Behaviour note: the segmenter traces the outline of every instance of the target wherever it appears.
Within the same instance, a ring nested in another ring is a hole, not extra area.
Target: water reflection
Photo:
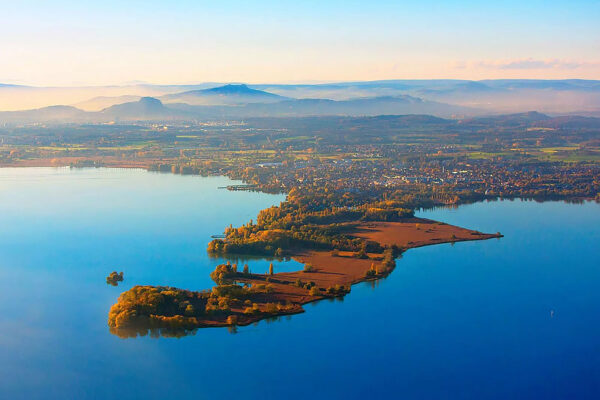
[[[148,336],[156,339],[161,337],[170,338],[180,338],[191,335],[195,335],[199,328],[192,328],[192,329],[177,327],[149,327],[143,324],[137,326],[121,327],[109,327],[110,333],[123,339],[143,337]]]

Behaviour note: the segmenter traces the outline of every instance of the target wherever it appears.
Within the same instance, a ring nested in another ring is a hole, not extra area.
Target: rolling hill
[[[273,103],[289,99],[286,97],[260,90],[250,88],[246,85],[242,84],[236,85],[230,84],[223,86],[207,89],[187,91],[182,93],[170,94],[160,97],[161,100],[166,103],[184,103],[192,105],[237,105],[257,103]]]
[[[111,106],[101,111],[99,114],[109,119],[114,120],[136,121],[137,120],[158,120],[181,119],[181,115],[166,107],[163,104],[160,100],[150,97],[142,97],[140,100]]]

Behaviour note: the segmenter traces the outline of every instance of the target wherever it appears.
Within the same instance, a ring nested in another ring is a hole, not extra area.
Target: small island
[[[113,286],[118,286],[118,283],[124,281],[123,272],[121,272],[117,273],[117,271],[113,271],[106,277],[106,281],[108,285],[109,284]]]
[[[304,312],[303,304],[327,298],[342,297],[349,293],[352,285],[363,281],[380,279],[392,272],[396,265],[395,258],[408,249],[427,245],[499,238],[501,234],[487,234],[426,219],[414,217],[413,211],[398,208],[393,201],[359,208],[333,210],[317,213],[294,212],[290,207],[282,214],[277,206],[260,212],[256,225],[252,222],[240,228],[227,228],[225,239],[215,239],[209,245],[209,252],[220,254],[253,254],[292,258],[306,266],[300,271],[275,273],[272,265],[267,274],[253,274],[247,264],[242,268],[230,263],[218,265],[211,275],[216,284],[211,290],[195,292],[177,288],[158,286],[136,286],[121,295],[117,303],[111,307],[108,322],[111,332],[121,337],[133,337],[145,334],[180,337],[203,327],[244,326],[264,319]]]

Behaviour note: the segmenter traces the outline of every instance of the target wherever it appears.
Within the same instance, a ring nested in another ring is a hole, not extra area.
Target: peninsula
[[[434,244],[497,238],[502,234],[487,234],[409,215],[394,221],[374,221],[343,224],[346,238],[362,242],[357,251],[332,250],[296,247],[285,252],[306,267],[302,271],[264,274],[251,273],[247,264],[242,270],[235,264],[220,265],[210,274],[216,284],[210,291],[195,292],[171,287],[136,286],[121,295],[117,303],[111,307],[108,321],[111,332],[122,337],[131,337],[148,334],[168,336],[183,336],[202,327],[244,326],[263,319],[304,312],[302,305],[326,298],[345,296],[349,292],[352,285],[363,281],[379,279],[391,273],[395,266],[395,258],[407,249]]]

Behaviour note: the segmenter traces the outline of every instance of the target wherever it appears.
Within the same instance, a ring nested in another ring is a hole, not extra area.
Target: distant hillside
[[[99,112],[87,112],[72,106],[54,106],[22,111],[14,111],[0,112],[0,123],[16,123],[20,124],[35,123],[97,123],[115,121],[139,121],[178,120],[189,119],[185,113],[177,112],[166,107],[157,99],[150,97],[143,97],[139,101],[123,103],[106,108]]]
[[[180,119],[183,117],[172,110],[164,106],[160,100],[150,97],[142,97],[139,101],[120,104],[109,107],[101,111],[100,114],[110,119],[127,121],[142,120]]]
[[[480,111],[475,109],[428,101],[406,95],[394,97],[390,96],[383,97],[355,99],[343,101],[337,101],[325,99],[312,99],[286,100],[271,104],[259,103],[248,104],[235,107],[219,106],[192,106],[185,104],[175,104],[169,105],[170,108],[192,114],[198,117],[211,118],[281,117],[338,115],[339,116],[369,116],[389,114],[401,115],[406,114],[426,114],[444,117],[451,117],[467,115],[481,115]]]
[[[114,105],[97,112],[87,112],[71,106],[57,106],[25,111],[7,112],[0,113],[0,123],[75,122],[142,121],[176,120],[187,121],[202,119],[212,120],[263,117],[347,116],[369,116],[419,114],[440,117],[457,117],[482,114],[479,110],[428,101],[409,96],[355,99],[344,101],[320,99],[285,100],[274,103],[252,103],[233,106],[225,105],[197,106],[181,103],[164,105],[160,100],[150,97],[143,97],[138,101]]]
[[[90,114],[84,111],[71,106],[66,106],[58,105],[56,106],[51,106],[38,109],[18,111],[8,111],[0,112],[0,123],[33,123],[42,122],[65,123],[70,123],[85,122],[89,120]]]
[[[598,129],[598,139],[600,139],[600,118],[595,117],[573,116],[558,116],[545,120],[537,122],[535,126],[559,129]]]
[[[535,110],[549,114],[564,114],[593,116],[600,115],[600,81],[571,79],[563,80],[548,80],[514,79],[473,81],[469,80],[436,79],[432,80],[390,80],[355,82],[341,82],[321,84],[255,84],[248,86],[239,84],[205,83],[182,85],[131,84],[120,86],[78,87],[38,87],[0,84],[0,110],[18,110],[38,108],[58,104],[70,104],[88,111],[97,111],[115,104],[134,101],[146,95],[157,98],[166,104],[183,103],[198,106],[245,106],[251,104],[269,104],[298,99],[312,99],[342,101],[376,98],[410,96],[429,101],[460,107],[479,109],[491,114],[504,114]]]
[[[81,102],[74,104],[73,106],[86,111],[100,111],[104,109],[114,105],[121,104],[129,102],[134,102],[140,100],[141,96],[125,95],[120,96],[100,96]]]
[[[529,110],[538,110],[542,112],[558,114],[598,113],[600,109],[600,81],[590,80],[531,80],[525,79],[472,81],[466,80],[440,80],[393,80],[362,82],[345,82],[314,85],[253,85],[257,88],[286,96],[298,98],[327,98],[337,100],[346,100],[359,97],[371,97],[409,95],[429,100],[455,105],[483,109],[490,113],[514,113]]]
[[[496,124],[504,126],[516,126],[527,125],[552,119],[549,116],[532,110],[531,112],[512,114],[501,115],[482,117],[463,120],[461,123],[466,124],[472,123],[489,125],[492,124]]]
[[[41,87],[10,85],[0,85],[0,111],[16,111],[34,109],[60,104],[67,104],[77,106],[81,103],[97,97],[116,98],[114,103],[108,102],[102,108],[125,102],[117,98],[123,96],[133,96],[138,98],[145,96],[158,97],[166,94],[207,88],[216,86],[216,84],[182,85],[163,85],[137,84],[136,85],[79,87]],[[130,101],[135,99],[125,100]]]
[[[235,119],[252,120],[254,126],[263,126],[267,129],[283,128],[303,133],[328,131],[334,144],[335,134],[368,136],[376,140],[384,131],[390,133],[423,131],[440,134],[480,135],[484,132],[496,134],[509,130],[549,128],[548,132],[558,129],[568,129],[574,132],[586,132],[592,135],[600,135],[600,118],[567,115],[554,117],[534,111],[523,113],[492,115],[485,115],[479,110],[419,99],[411,96],[356,99],[345,101],[315,99],[289,100],[268,104],[257,103],[234,106],[192,106],[184,103],[165,105],[156,98],[144,97],[137,101],[115,105],[98,112],[87,112],[71,106],[54,106],[22,111],[0,112],[0,125],[11,125],[48,123],[53,124],[89,124],[111,122],[123,123],[137,121],[185,121]]]
[[[199,90],[195,90],[162,96],[160,99],[166,103],[184,103],[192,105],[239,105],[255,103],[272,103],[282,101],[288,98],[264,91],[250,88],[246,85],[242,84],[236,85],[230,84],[214,88]]]

